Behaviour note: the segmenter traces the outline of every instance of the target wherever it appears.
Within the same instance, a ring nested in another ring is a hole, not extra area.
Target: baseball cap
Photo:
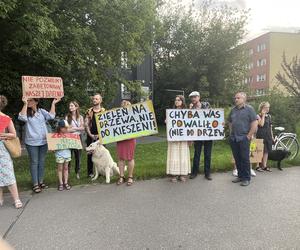
[[[198,91],[194,91],[190,93],[189,96],[190,97],[195,96],[199,96],[200,98],[200,93]]]

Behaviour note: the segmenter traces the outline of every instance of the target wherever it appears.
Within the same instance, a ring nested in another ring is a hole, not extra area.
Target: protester
[[[208,180],[212,180],[211,173],[211,159],[212,147],[213,143],[212,140],[202,141],[198,140],[200,141],[194,141],[194,155],[192,172],[189,179],[193,179],[197,177],[199,170],[199,166],[201,155],[202,146],[204,146],[204,170],[205,178]],[[200,99],[200,94],[198,91],[194,91],[189,95],[191,102],[192,105],[190,105],[191,109],[209,109],[211,105],[207,102],[201,102]]]
[[[84,130],[85,130],[84,125],[84,120],[82,116],[80,114],[80,109],[79,104],[75,101],[71,101],[69,104],[69,111],[66,117],[65,118],[67,121],[70,127],[69,128],[69,132],[76,134],[77,134],[81,137]],[[81,150],[79,149],[72,149],[71,152],[73,156],[74,154],[75,160],[75,168],[76,178],[80,180],[80,166],[81,154]],[[70,170],[70,165],[71,161],[69,164],[69,168]]]
[[[125,174],[124,176],[125,163],[127,160],[128,164],[128,174],[127,185],[130,186],[133,184],[133,174],[135,163],[134,158],[136,143],[136,139],[128,139],[130,140],[126,140],[117,142],[118,165],[120,173],[119,180],[117,181],[117,185],[122,185],[125,181]],[[125,107],[132,104],[127,100],[123,100],[121,104],[121,107]]]
[[[26,148],[28,152],[30,160],[30,169],[32,180],[33,186],[32,190],[36,193],[39,193],[48,186],[44,183],[44,171],[45,159],[47,151],[47,139],[46,141],[47,129],[46,122],[55,118],[55,106],[61,99],[55,99],[52,101],[51,108],[49,112],[44,109],[39,108],[39,99],[28,99],[25,95],[22,99],[24,104],[22,109],[19,115],[18,119],[25,122],[25,142]]]
[[[85,126],[87,134],[87,146],[88,146],[99,138],[98,135],[97,126],[96,122],[95,115],[100,113],[101,112],[105,111],[105,109],[101,106],[102,102],[102,97],[101,95],[97,93],[92,98],[93,107],[87,110],[86,114],[85,115]],[[87,158],[87,165],[88,175],[89,177],[93,177],[93,170],[92,155],[88,155]]]
[[[267,102],[262,102],[259,106],[259,113],[257,117],[258,119],[258,128],[256,136],[256,138],[261,139],[263,139],[264,146],[263,155],[262,161],[260,165],[256,170],[261,172],[266,171],[271,172],[271,170],[267,165],[268,155],[272,150],[272,145],[274,141],[274,138],[272,130],[272,126],[271,115],[269,114],[270,108],[270,104]]]
[[[58,179],[59,183],[58,188],[59,191],[63,191],[65,189],[70,191],[71,187],[68,183],[69,172],[69,168],[68,167],[71,160],[71,150],[69,149],[63,149],[61,150],[56,150],[55,153],[56,160],[57,166],[57,171]],[[60,134],[68,133],[68,126],[69,128],[68,122],[64,120],[60,120],[58,123],[57,128],[57,133]]]
[[[14,201],[15,208],[21,208],[23,205],[19,197],[17,185],[15,176],[14,172],[13,163],[10,155],[4,144],[4,140],[8,140],[16,138],[16,131],[13,123],[11,119],[1,111],[6,107],[7,103],[7,99],[4,95],[0,95],[0,127],[1,125],[0,132],[0,206],[4,205],[3,204],[3,187],[7,186],[9,190]]]
[[[180,181],[185,182],[186,180],[186,176],[191,173],[190,152],[188,142],[186,141],[173,142],[169,141],[168,143],[167,164],[167,174],[172,176],[171,178],[171,182],[177,182],[178,177]],[[184,96],[180,95],[176,95],[175,101],[174,108],[178,109],[182,109],[186,108],[185,100]]]
[[[256,115],[254,109],[250,106],[246,104],[246,95],[244,92],[240,92],[235,95],[235,107],[231,111],[228,118],[230,130],[230,144],[237,168],[238,172],[238,176],[235,180],[231,181],[235,183],[241,182],[241,186],[249,186],[251,177],[250,170],[250,141],[255,133],[257,129],[257,122]]]

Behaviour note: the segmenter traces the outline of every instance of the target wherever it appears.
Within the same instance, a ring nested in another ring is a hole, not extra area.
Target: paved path
[[[254,178],[249,187],[241,187],[237,184],[231,183],[232,176],[228,173],[218,173],[213,175],[214,181],[208,182],[201,176],[186,183],[171,183],[166,179],[143,181],[137,182],[131,187],[100,184],[76,187],[69,191],[59,192],[53,189],[49,189],[42,194],[32,196],[28,193],[23,193],[22,198],[28,202],[24,210],[16,211],[7,204],[0,209],[0,233],[17,249],[170,249],[300,249],[300,166],[281,171],[274,169],[273,173],[263,173]]]

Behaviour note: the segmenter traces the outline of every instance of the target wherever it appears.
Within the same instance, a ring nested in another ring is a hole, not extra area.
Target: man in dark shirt
[[[85,115],[85,126],[87,134],[87,138],[86,142],[88,146],[99,138],[98,134],[96,120],[94,115],[104,111],[106,110],[101,106],[102,101],[102,97],[101,95],[97,93],[92,98],[93,107],[87,110],[86,114]],[[88,176],[91,177],[93,176],[93,170],[92,155],[89,154],[87,157],[87,164]]]
[[[250,142],[257,129],[257,119],[256,114],[254,110],[251,106],[246,104],[246,95],[244,92],[240,92],[235,95],[235,107],[231,111],[228,118],[230,130],[230,138],[229,138],[232,151],[234,157],[238,172],[238,177],[232,182],[236,183],[241,182],[241,186],[249,186],[251,177],[250,170]]]
[[[211,173],[210,175],[211,169],[211,159],[212,147],[213,143],[211,139],[206,141],[194,141],[194,152],[193,165],[192,172],[189,179],[193,179],[198,176],[197,175],[199,171],[199,166],[201,154],[202,146],[204,147],[204,170],[205,178],[208,180],[212,180]],[[190,108],[193,109],[209,109],[211,105],[207,102],[201,102],[200,99],[200,93],[197,91],[193,91],[189,96],[191,100],[191,104]]]

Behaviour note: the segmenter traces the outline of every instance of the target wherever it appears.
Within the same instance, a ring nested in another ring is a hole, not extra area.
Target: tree
[[[296,97],[300,98],[300,59],[298,59],[298,56],[293,57],[291,61],[292,62],[287,62],[285,52],[283,55],[283,60],[281,65],[283,70],[283,73],[279,72],[276,74],[276,78],[278,81],[280,85],[284,86],[289,94]]]
[[[216,6],[210,1],[204,1],[202,5],[197,9],[192,5],[187,8],[184,6],[174,4],[174,8],[162,9],[160,12],[160,28],[156,31],[157,35],[154,48],[156,90],[155,88],[155,103],[161,114],[165,108],[170,106],[170,100],[173,101],[174,97],[174,93],[167,94],[166,89],[172,89],[183,90],[186,94],[194,90],[199,90],[203,98],[208,100],[216,105],[220,104],[224,105],[231,103],[233,92],[244,77],[246,60],[247,58],[243,55],[244,48],[240,45],[245,34],[245,25],[247,18],[247,12],[230,8],[225,5],[220,6]]]
[[[0,73],[1,77],[0,84],[0,93],[6,95],[10,101],[14,103],[21,99],[21,75],[30,75],[61,76],[64,81],[65,95],[64,102],[60,104],[61,108],[66,107],[65,102],[76,99],[84,106],[89,104],[89,92],[102,92],[105,103],[110,103],[116,93],[116,88],[121,81],[128,85],[122,70],[122,55],[126,60],[128,66],[135,65],[142,61],[144,55],[150,53],[154,30],[153,26],[156,19],[156,0],[92,0],[88,1],[78,0],[57,0],[53,1],[47,0],[25,0],[23,1],[6,1],[0,5],[0,29],[4,35],[0,39]],[[10,105],[11,112],[15,112],[19,109],[18,105]]]

